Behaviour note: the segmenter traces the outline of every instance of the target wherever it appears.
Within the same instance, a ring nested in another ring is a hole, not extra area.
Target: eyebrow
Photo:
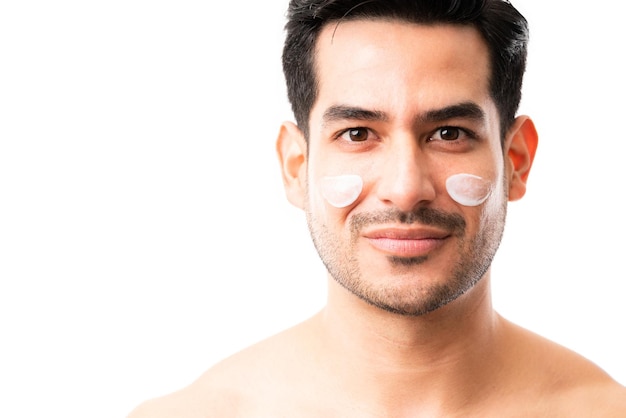
[[[486,118],[485,113],[479,105],[473,102],[464,102],[452,105],[437,109],[429,110],[417,116],[416,121],[420,123],[434,123],[456,118],[460,118],[481,121]],[[328,108],[323,114],[322,119],[324,125],[334,122],[344,120],[377,121],[385,122],[390,120],[389,116],[384,112],[376,110],[371,110],[354,106],[336,105]]]
[[[381,111],[371,110],[353,106],[340,105],[336,105],[328,108],[323,114],[322,119],[324,125],[334,122],[344,120],[380,121],[388,121],[388,117],[387,114]]]
[[[480,121],[484,120],[486,117],[485,113],[479,105],[473,102],[465,102],[445,107],[437,109],[430,110],[419,116],[418,121],[425,123],[439,122],[451,119],[459,118]]]

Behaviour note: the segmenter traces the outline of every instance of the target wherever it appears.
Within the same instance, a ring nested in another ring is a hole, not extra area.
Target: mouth
[[[366,231],[362,235],[373,248],[386,254],[394,257],[409,258],[422,257],[426,256],[440,247],[452,236],[451,232],[438,229],[427,227],[429,228],[384,228]]]

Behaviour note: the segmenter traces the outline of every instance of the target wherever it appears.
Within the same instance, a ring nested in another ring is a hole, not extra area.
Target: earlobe
[[[305,191],[306,183],[306,141],[300,129],[294,124],[290,122],[284,122],[280,128],[276,144],[276,149],[279,161],[286,194],[290,203],[299,208],[304,208]]]
[[[508,159],[509,171],[509,200],[513,201],[521,199],[524,195],[526,191],[526,185],[528,177],[535,155],[538,143],[538,135],[533,122],[528,116],[519,116],[516,120],[509,132],[507,140],[507,150],[506,155]]]

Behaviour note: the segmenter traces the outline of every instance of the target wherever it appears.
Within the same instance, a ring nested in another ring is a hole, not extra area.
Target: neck
[[[325,334],[322,340],[327,342],[323,349],[335,375],[346,380],[345,384],[359,384],[347,387],[356,387],[361,393],[356,395],[370,400],[377,399],[382,403],[392,400],[395,408],[405,395],[407,402],[429,402],[439,405],[447,402],[444,398],[452,396],[458,398],[458,402],[466,402],[474,393],[461,394],[449,388],[473,388],[484,378],[495,370],[490,358],[495,342],[499,320],[491,305],[489,278],[488,273],[477,285],[458,299],[427,315],[413,317],[393,314],[372,306],[358,298],[330,279],[328,304],[317,317],[320,332]]]

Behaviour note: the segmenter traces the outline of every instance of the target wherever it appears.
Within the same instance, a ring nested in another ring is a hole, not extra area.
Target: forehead
[[[417,24],[394,20],[373,20],[357,19],[328,24],[324,27],[317,40],[315,64],[318,87],[318,97],[311,114],[311,121],[320,116],[324,107],[340,104],[346,104],[378,109],[400,117],[404,114],[419,112],[463,102],[475,102],[488,107],[492,105],[488,87],[490,70],[488,48],[478,30],[470,26],[442,24],[430,25]]]

